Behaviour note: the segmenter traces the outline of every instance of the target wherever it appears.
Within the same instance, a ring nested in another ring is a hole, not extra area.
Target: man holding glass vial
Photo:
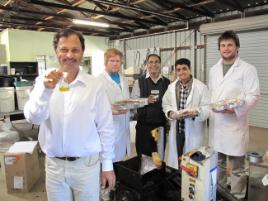
[[[65,29],[55,34],[54,39],[54,47],[59,64],[59,68],[48,71],[44,76],[40,75],[36,80],[36,84],[24,109],[24,114],[27,120],[35,124],[40,125],[39,138],[39,142],[42,150],[46,155],[46,188],[48,201],[89,201],[99,201],[100,179],[100,161],[102,164],[101,181],[104,186],[108,184],[109,189],[113,189],[115,185],[115,176],[112,161],[114,157],[114,131],[111,108],[107,97],[104,90],[94,77],[88,74],[82,72],[79,68],[85,48],[83,36],[79,33],[69,29]],[[60,84],[63,79],[68,85],[68,90],[60,90]]]
[[[150,156],[151,156],[152,152],[157,152],[157,145],[154,139],[151,134],[151,131],[156,128],[162,127],[164,138],[165,138],[166,122],[165,114],[162,110],[162,98],[170,82],[169,80],[161,75],[161,59],[159,55],[154,54],[150,54],[147,58],[147,71],[146,75],[141,76],[138,80],[135,81],[131,95],[132,98],[148,98],[148,105],[142,108],[137,109],[138,114],[136,128],[136,150],[138,155],[144,154]],[[159,153],[163,161],[164,153]],[[162,142],[162,146],[165,147],[165,139]]]

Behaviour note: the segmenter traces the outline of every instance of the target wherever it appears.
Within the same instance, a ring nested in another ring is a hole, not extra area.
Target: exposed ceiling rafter
[[[9,27],[20,29],[42,31],[55,31],[59,28],[71,28],[86,34],[110,37],[112,39],[119,39],[147,34],[152,34],[175,30],[198,29],[201,24],[216,21],[223,21],[240,18],[245,18],[252,16],[262,15],[268,13],[268,0],[248,0],[244,1],[234,0],[158,0],[66,0],[0,0],[0,31]],[[106,29],[98,27],[92,27],[73,24],[73,19],[88,20],[109,23],[111,27]]]
[[[47,2],[43,1],[35,0],[31,0],[31,3],[43,6],[45,6],[59,8],[70,10],[90,13],[95,14],[108,16],[113,17],[120,18],[137,21],[142,21],[147,23],[156,24],[155,22],[147,20],[142,20],[138,18],[127,16],[121,14],[117,14],[107,13],[102,11],[98,11],[90,9],[79,7],[74,7],[60,4]]]
[[[111,1],[99,0],[90,0],[93,2],[100,3],[108,5],[115,6],[126,9],[135,11],[153,15],[166,18],[169,18],[173,20],[184,20],[175,16],[163,14],[159,12],[143,9],[137,7],[131,6],[124,4],[119,3],[115,3]]]
[[[26,14],[34,14],[42,16],[52,16],[62,19],[69,20],[71,22],[72,19],[74,18],[69,15],[65,14],[50,13],[52,12],[50,12],[36,11],[24,9],[20,9],[16,11],[13,12],[18,12]],[[120,24],[122,26],[135,27],[137,28],[138,26],[134,24],[126,23],[114,22],[110,21],[110,24],[118,25]],[[12,7],[5,7],[0,5],[0,10],[13,11]]]
[[[59,24],[53,24],[41,25],[36,25],[31,23],[27,23],[15,22],[4,22],[1,24],[5,25],[22,26],[26,27],[30,27],[34,29],[39,28],[41,28],[52,29],[56,31],[62,29],[67,27],[61,26],[57,25]],[[117,35],[116,31],[113,35],[113,32],[103,31],[99,31],[92,29],[93,30],[87,29],[78,28],[77,30],[83,33],[95,33],[108,36],[112,36],[111,35],[115,36]],[[71,27],[72,26],[68,27],[71,28]]]
[[[221,0],[217,0],[217,1],[219,4],[228,6],[232,9],[237,10],[241,12],[244,10],[240,7],[242,6],[240,6],[236,3],[234,2],[236,1]]]
[[[214,15],[212,15],[208,13],[207,13],[195,8],[194,5],[188,6],[182,3],[177,2],[177,3],[172,2],[168,0],[165,1],[174,6],[174,8],[178,8],[189,11],[196,14],[203,16],[212,17],[214,17]]]

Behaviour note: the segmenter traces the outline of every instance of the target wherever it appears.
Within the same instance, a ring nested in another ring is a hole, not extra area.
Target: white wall
[[[0,35],[0,44],[2,44],[2,49],[0,55],[1,53],[1,60],[4,60],[0,63],[7,63],[8,60],[9,62],[9,55],[7,53],[9,50],[9,45],[8,32],[9,31],[5,30],[1,32]]]
[[[6,54],[5,45],[0,43],[0,64],[6,64],[6,55],[5,52]]]
[[[92,58],[92,74],[96,76],[100,74],[103,71],[104,67],[104,53],[108,47],[108,38],[103,37],[87,36],[86,35],[85,40],[86,48],[84,54],[85,58],[87,56],[91,56]]]
[[[30,31],[10,29],[7,29],[0,33],[1,43],[5,45],[6,49],[6,57],[7,63],[11,61],[16,61],[20,62],[23,61],[36,61],[36,56],[41,55],[47,55],[51,56],[55,55],[52,43],[54,34],[55,33],[45,32]],[[103,37],[89,36],[85,36],[85,44],[86,48],[83,56],[92,56],[92,74],[97,75],[104,69],[104,65],[103,56],[104,52],[108,47],[108,38]]]

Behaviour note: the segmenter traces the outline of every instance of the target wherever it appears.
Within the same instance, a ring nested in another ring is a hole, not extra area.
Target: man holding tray
[[[170,120],[171,127],[169,137],[169,147],[167,151],[167,157],[166,159],[167,165],[177,169],[179,168],[180,158],[182,154],[196,148],[200,147],[204,145],[205,131],[205,121],[209,115],[209,108],[205,106],[203,107],[198,107],[201,105],[207,105],[209,102],[209,95],[208,90],[205,84],[198,80],[194,78],[191,74],[191,65],[190,60],[185,58],[181,58],[175,62],[175,70],[177,75],[177,79],[171,84],[169,86],[163,98],[162,106],[167,118]]]
[[[130,137],[129,120],[130,120],[129,116],[129,112],[128,108],[121,107],[117,104],[114,104],[120,101],[127,101],[129,98],[129,89],[127,79],[120,74],[119,74],[123,60],[123,54],[118,50],[114,48],[109,48],[111,49],[107,49],[104,55],[105,69],[104,71],[98,78],[103,85],[111,105],[113,117],[114,126],[115,130],[115,157],[113,161],[114,162],[120,161],[125,159],[126,153],[129,157],[131,153],[130,146]]]
[[[235,108],[233,104],[227,104],[228,107],[224,107],[221,109],[214,108],[210,120],[210,143],[218,153],[218,181],[224,188],[228,185],[227,181],[226,166],[227,160],[229,161],[231,169],[230,180],[231,193],[238,199],[244,199],[246,192],[246,187],[247,179],[245,169],[245,157],[249,140],[248,117],[249,112],[256,104],[260,95],[259,82],[257,72],[254,66],[251,65],[239,58],[238,53],[240,46],[239,38],[234,31],[225,31],[218,39],[218,48],[222,58],[210,69],[209,80],[209,89],[211,93],[211,102],[214,103],[223,100],[227,102],[235,98],[237,98],[244,103]]]

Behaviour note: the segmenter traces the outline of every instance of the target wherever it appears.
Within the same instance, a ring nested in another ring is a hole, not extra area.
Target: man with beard
[[[211,102],[214,103],[224,100],[233,99],[239,100],[243,103],[238,107],[225,107],[222,109],[213,109],[210,120],[210,143],[218,153],[218,183],[224,187],[228,185],[227,181],[226,166],[228,160],[231,169],[231,173],[230,181],[231,193],[238,199],[244,199],[246,191],[246,184],[247,180],[245,172],[245,156],[249,140],[248,116],[249,110],[255,106],[260,96],[259,82],[257,72],[254,66],[251,65],[239,58],[238,53],[240,46],[239,38],[235,32],[231,31],[225,31],[218,39],[218,48],[221,55],[220,61],[210,69],[209,80],[209,89],[211,93]]]
[[[66,29],[55,34],[53,44],[59,64],[59,68],[48,71],[45,76],[40,75],[36,80],[36,84],[24,109],[24,113],[27,120],[35,124],[40,124],[39,141],[42,150],[46,155],[45,170],[46,168],[46,188],[48,201],[89,201],[99,201],[100,173],[100,161],[102,165],[101,181],[104,186],[107,184],[110,189],[114,188],[115,182],[115,176],[112,161],[114,157],[114,136],[112,114],[111,108],[107,97],[100,84],[96,83],[97,80],[90,75],[82,72],[79,68],[85,48],[84,39],[81,34],[70,29]]]

